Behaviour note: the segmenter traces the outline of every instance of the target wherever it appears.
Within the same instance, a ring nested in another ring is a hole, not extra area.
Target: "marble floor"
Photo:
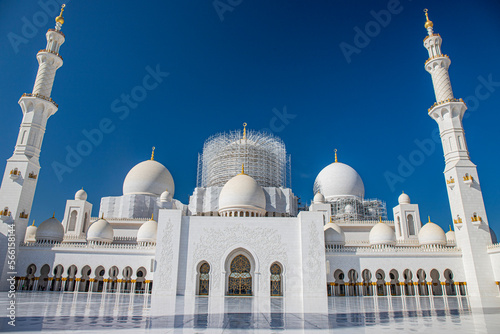
[[[434,333],[442,331],[457,333],[500,333],[500,298],[494,297],[488,307],[475,308],[469,299],[464,297],[340,297],[309,301],[280,298],[232,297],[183,297],[161,298],[152,302],[150,295],[24,292],[16,295],[16,327],[9,326],[7,314],[1,315],[0,332],[97,333],[283,333],[328,333],[332,332],[351,333],[390,333],[394,332],[417,333]],[[5,310],[8,305],[7,294],[0,294],[0,309]]]

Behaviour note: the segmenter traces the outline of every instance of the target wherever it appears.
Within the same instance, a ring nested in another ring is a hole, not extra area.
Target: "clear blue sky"
[[[215,133],[240,128],[244,121],[253,129],[271,128],[283,139],[292,158],[292,189],[304,201],[311,201],[314,177],[333,160],[333,148],[339,149],[339,160],[355,168],[363,178],[367,197],[386,200],[390,218],[402,189],[420,206],[421,217],[429,216],[447,230],[451,218],[443,175],[444,161],[440,144],[431,152],[422,153],[415,142],[428,140],[437,125],[426,113],[435,100],[430,76],[423,68],[428,55],[421,42],[425,36],[423,8],[427,7],[437,33],[443,37],[443,50],[452,60],[450,72],[455,97],[477,102],[464,124],[472,161],[477,164],[490,224],[500,233],[498,129],[500,100],[500,86],[476,90],[483,80],[500,81],[500,6],[497,1],[401,1],[383,27],[371,24],[375,19],[371,12],[386,10],[391,1],[232,1],[230,7],[222,7],[228,0],[220,0],[218,13],[212,1],[69,1],[64,15],[66,42],[60,49],[65,64],[57,72],[52,97],[59,105],[59,111],[49,120],[42,148],[40,176],[31,217],[39,223],[56,212],[56,217],[62,219],[65,201],[72,198],[77,190],[84,187],[97,215],[101,196],[121,195],[124,176],[136,164],[149,158],[152,146],[157,146],[155,158],[170,170],[176,183],[176,198],[186,203],[196,184],[197,155],[207,137]],[[2,122],[0,157],[4,162],[12,154],[22,115],[17,102],[22,93],[31,92],[37,69],[36,52],[45,47],[45,31],[53,26],[53,16],[45,23],[43,9],[37,1],[2,0],[0,4],[0,33],[2,50],[0,54]],[[104,135],[102,142],[60,181],[52,166],[55,162],[65,164],[68,146],[74,150],[85,137],[81,131],[97,128],[102,119],[110,119],[115,131]],[[147,66],[154,67],[170,74],[125,117],[122,112],[114,113],[123,103],[112,106],[112,102],[142,85]],[[355,46],[356,27],[364,31],[368,25],[372,37],[352,55],[349,64],[340,48],[341,42]],[[391,187],[386,179],[387,171],[397,175],[401,159],[408,159],[423,157],[415,168]],[[281,121],[273,121],[275,109],[282,113],[285,106],[288,114],[296,116],[283,127]],[[14,34],[25,39],[15,48],[8,37]],[[38,25],[37,31],[26,34],[26,21]]]

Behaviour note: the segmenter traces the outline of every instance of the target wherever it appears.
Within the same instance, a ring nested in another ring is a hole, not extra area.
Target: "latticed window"
[[[208,295],[209,293],[209,277],[210,265],[206,262],[201,265],[200,269],[199,282],[199,295]]]
[[[270,292],[271,296],[282,296],[281,281],[281,268],[278,264],[274,263],[275,264],[272,264],[270,269],[271,273],[270,282]]]
[[[230,271],[228,287],[228,295],[252,295],[252,278],[250,272],[251,266],[249,261],[246,257],[242,255],[237,255],[232,261],[230,267]]]

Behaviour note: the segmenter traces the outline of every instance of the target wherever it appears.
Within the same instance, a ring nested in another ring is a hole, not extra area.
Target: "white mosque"
[[[87,194],[83,188],[67,201],[62,222],[53,216],[37,226],[27,226],[40,168],[39,159],[46,122],[59,108],[50,97],[56,71],[64,64],[59,53],[66,36],[60,31],[64,21],[62,12],[56,19],[56,27],[47,31],[47,47],[37,53],[39,67],[32,93],[22,95],[20,101],[23,117],[13,156],[8,159],[0,190],[0,251],[5,260],[1,262],[1,288],[6,291],[13,285],[19,290],[95,293],[144,293],[156,296],[281,296],[293,298],[339,296],[420,295],[442,295],[499,296],[500,268],[500,246],[489,227],[476,166],[470,161],[462,125],[466,106],[462,99],[454,98],[448,73],[450,58],[441,52],[442,37],[433,32],[433,23],[427,18],[424,45],[430,54],[424,68],[431,74],[437,102],[427,111],[439,126],[446,163],[443,184],[447,188],[454,228],[446,233],[437,225],[420,217],[418,204],[412,203],[408,194],[402,193],[392,211],[393,220],[388,220],[385,202],[377,199],[366,199],[363,181],[356,170],[336,159],[318,174],[313,188],[314,198],[309,208],[299,208],[297,198],[290,187],[291,165],[284,143],[276,136],[246,129],[214,135],[206,141],[199,159],[197,186],[186,205],[175,198],[175,181],[166,166],[152,158],[134,165],[124,179],[122,196],[102,197],[98,217],[91,217],[93,204],[87,201]],[[11,248],[17,251],[16,266],[12,267]],[[13,227],[17,240],[13,241]]]

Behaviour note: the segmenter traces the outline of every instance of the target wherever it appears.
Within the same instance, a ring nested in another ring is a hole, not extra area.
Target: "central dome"
[[[314,193],[321,192],[327,201],[338,197],[355,196],[362,198],[364,197],[364,185],[362,180],[358,173],[351,167],[345,164],[338,162],[334,162],[323,169],[318,175],[314,184]]]
[[[252,213],[258,215],[264,215],[266,206],[266,198],[263,190],[253,178],[248,175],[242,173],[233,177],[225,184],[220,193],[219,198],[219,212],[223,215],[232,215],[226,213],[233,212],[237,212],[239,217],[243,213]]]
[[[172,176],[166,167],[160,163],[153,160],[148,160],[138,164],[131,169],[127,175],[123,184],[123,195],[134,194],[140,194],[154,196],[159,196],[166,190],[173,196],[175,188]]]

